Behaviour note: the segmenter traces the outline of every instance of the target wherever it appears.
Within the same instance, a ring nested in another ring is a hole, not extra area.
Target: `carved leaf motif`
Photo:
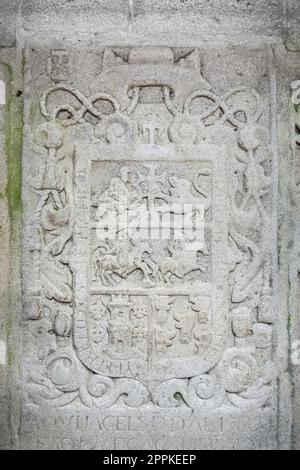
[[[159,383],[155,389],[152,395],[152,401],[160,407],[177,407],[183,404],[183,397],[185,397],[187,392],[187,381],[180,379],[172,379]]]
[[[262,261],[262,256],[256,244],[249,239],[237,232],[235,229],[231,228],[230,235],[235,244],[232,247],[232,252],[235,257],[235,262],[233,270],[232,295],[232,302],[243,302],[246,298],[254,295],[259,289],[261,279],[258,279],[259,275],[263,276],[261,271]]]
[[[139,381],[132,379],[119,379],[115,380],[102,376],[94,375],[87,384],[87,386],[83,385],[80,389],[80,397],[85,405],[92,408],[106,408],[112,406],[122,395],[124,398],[124,402],[126,406],[137,408],[141,406],[147,402],[149,398],[149,393],[146,387]]]
[[[231,348],[226,351],[221,362],[218,367],[223,377],[225,390],[230,393],[238,393],[246,391],[256,381],[258,374],[258,368],[256,360],[249,351],[237,348]]]
[[[41,266],[41,277],[43,289],[45,296],[50,300],[54,300],[65,303],[71,302],[72,298],[72,278],[71,273],[68,267],[56,259],[51,256],[47,256],[45,260]]]
[[[195,377],[190,380],[188,384],[188,388],[187,403],[192,407],[198,407],[206,409],[212,409],[216,408],[221,405],[224,400],[225,396],[225,391],[224,386],[222,382],[222,378],[219,374],[213,373]]]
[[[225,397],[225,391],[221,375],[213,373],[194,377],[190,380],[178,379],[172,379],[158,384],[153,393],[152,399],[159,407],[177,407],[186,405],[192,408],[197,408],[212,409],[221,405]]]
[[[30,371],[28,379],[27,390],[28,395],[32,402],[38,405],[43,406],[50,406],[57,407],[64,406],[72,402],[78,395],[77,391],[66,393],[57,389],[50,379],[43,374],[34,371]]]
[[[271,398],[273,389],[271,385],[261,385],[260,381],[258,381],[244,393],[236,394],[228,393],[227,395],[230,402],[235,406],[239,408],[246,408],[251,406],[256,408],[263,407]]]

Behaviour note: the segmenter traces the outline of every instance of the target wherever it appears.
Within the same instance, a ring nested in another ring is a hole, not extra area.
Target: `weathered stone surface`
[[[50,32],[50,36],[65,37],[67,31],[73,38],[82,39],[88,34],[94,37],[99,32],[102,38],[104,34],[110,35],[117,28],[120,32],[128,30],[128,0],[113,0],[109,2],[101,0],[97,0],[92,2],[80,1],[60,1],[46,2],[42,0],[35,1],[25,0],[22,6],[22,29],[24,29],[24,34],[34,35],[36,32],[39,36]]]
[[[155,25],[157,29],[170,32],[176,35],[182,31],[187,24],[191,25],[193,35],[198,34],[203,37],[222,36],[252,36],[256,35],[269,36],[281,34],[283,14],[283,2],[277,0],[266,3],[265,1],[244,1],[234,0],[226,2],[226,9],[222,0],[214,0],[208,1],[204,0],[170,1],[166,0],[158,2],[154,0],[138,0],[134,2],[136,15],[136,22],[141,24],[150,31],[151,25]],[[185,29],[185,34],[189,37],[189,30]]]
[[[297,52],[296,5],[291,2],[253,2],[217,1],[50,2],[25,0],[15,16],[18,26],[16,47],[0,55],[0,78],[6,85],[6,103],[0,103],[1,201],[1,257],[4,267],[1,280],[0,397],[5,409],[0,414],[2,448],[45,449],[284,449],[300,447],[299,298],[299,82],[300,57]],[[22,223],[21,227],[20,166],[22,146]],[[182,221],[193,223],[182,231]]]
[[[100,0],[86,2],[81,0],[68,0],[48,2],[44,0],[25,0],[20,3],[8,0],[1,0],[2,16],[3,20],[2,29],[3,42],[9,45],[16,41],[16,33],[20,43],[26,42],[37,44],[68,40],[75,43],[82,42],[120,45],[124,42],[139,41],[157,44],[168,42],[181,46],[183,40],[186,45],[195,46],[195,40],[207,41],[214,40],[224,41],[249,40],[260,41],[263,37],[266,42],[273,38],[284,37],[293,47],[300,42],[297,24],[297,0],[278,0],[268,1],[230,0],[226,1],[216,0],[157,1],[131,0],[114,1]]]
[[[1,83],[0,122],[1,131],[0,136],[0,163],[1,167],[0,212],[0,248],[1,259],[0,290],[1,294],[0,321],[1,326],[0,345],[0,448],[8,448],[18,446],[18,437],[20,418],[19,412],[20,396],[20,343],[19,328],[21,309],[21,286],[20,265],[21,249],[20,244],[21,222],[21,173],[22,123],[22,110],[23,106],[20,91],[23,85],[21,68],[22,58],[17,50],[1,48],[0,53],[0,77]]]
[[[0,5],[0,43],[1,47],[5,47],[14,45],[16,41],[16,30],[17,8],[17,0],[1,0]]]
[[[1,207],[0,211],[1,221],[1,243],[0,256],[2,269],[1,272],[1,312],[0,317],[1,321],[0,352],[0,406],[0,429],[9,429],[9,415],[5,406],[8,401],[7,372],[7,336],[6,325],[9,309],[8,298],[7,294],[9,290],[8,282],[9,264],[9,251],[8,228],[9,224],[8,219],[8,210],[4,195],[5,195],[6,177],[6,168],[4,155],[5,149],[5,107],[7,90],[4,84],[8,83],[7,76],[7,71],[3,65],[0,65],[0,72],[0,134],[1,176]],[[6,447],[10,443],[5,439],[5,435],[1,431],[1,445]]]
[[[39,421],[44,410],[53,417],[59,412],[63,417],[76,412],[82,417],[91,408],[100,420],[107,420],[111,413],[136,420],[142,414],[150,421],[157,412],[163,421],[168,416],[183,420],[184,432],[191,412],[202,419],[226,422],[228,435],[223,437],[216,430],[202,444],[196,431],[191,432],[188,439],[178,436],[179,447],[248,447],[237,435],[230,445],[229,436],[247,419],[271,428],[263,440],[254,423],[252,446],[259,448],[276,448],[275,429],[271,424],[276,418],[276,357],[272,351],[272,338],[276,347],[274,324],[276,299],[271,285],[276,284],[276,242],[272,225],[277,198],[276,187],[272,186],[274,160],[271,129],[270,63],[267,50],[243,53],[229,50],[223,50],[219,73],[215,73],[218,51],[141,47],[121,49],[108,48],[90,55],[64,50],[28,52],[26,135],[23,168],[24,224],[23,292],[24,296],[24,380],[23,415]],[[136,242],[134,233],[120,240],[111,235],[99,239],[99,224],[116,210],[120,218],[119,198],[126,196],[128,206],[180,214],[185,204],[202,206],[204,213],[204,239],[199,246],[188,246],[192,239],[149,238],[148,229]],[[119,433],[113,426],[111,432],[100,433],[96,447],[130,446],[134,436],[129,429]],[[42,432],[28,434],[26,418],[21,431],[22,447],[37,446]],[[162,445],[159,431],[146,426],[144,446],[168,445],[168,438]],[[80,75],[90,65],[88,81]],[[103,208],[102,217],[97,218],[98,206]],[[70,442],[78,442],[76,432]]]
[[[299,20],[298,22],[299,16],[299,2],[296,0],[288,0],[286,4],[286,44],[289,50],[294,51],[299,51],[300,47]]]

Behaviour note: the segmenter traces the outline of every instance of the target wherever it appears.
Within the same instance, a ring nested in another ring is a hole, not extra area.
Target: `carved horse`
[[[159,264],[159,270],[161,279],[169,285],[172,285],[172,277],[176,277],[182,280],[186,275],[197,271],[206,272],[207,268],[207,265],[196,261],[197,254],[193,251],[185,250],[183,244],[180,240],[174,240],[169,242],[168,246],[168,250],[171,256],[164,258]]]
[[[151,284],[150,275],[155,276],[158,269],[158,267],[155,268],[156,264],[151,260],[151,249],[148,243],[139,242],[141,243],[132,246],[128,250],[128,244],[122,247],[121,245],[113,248],[107,244],[102,244],[95,250],[93,262],[96,278],[99,278],[104,286],[114,285],[117,283],[115,279],[116,275],[120,278],[125,279],[132,273],[137,270],[141,271],[143,275],[143,281],[149,281]]]

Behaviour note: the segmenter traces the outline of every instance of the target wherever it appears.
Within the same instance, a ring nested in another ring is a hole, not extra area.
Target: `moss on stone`
[[[5,62],[9,78],[9,83],[4,121],[4,152],[6,160],[7,176],[6,187],[1,193],[1,198],[6,199],[8,208],[10,239],[10,253],[11,261],[9,281],[10,285],[9,299],[10,309],[6,324],[7,354],[8,367],[15,370],[19,367],[19,359],[14,344],[16,318],[15,314],[16,304],[19,300],[15,289],[16,281],[14,270],[19,263],[20,253],[20,232],[22,212],[22,156],[23,134],[23,96],[17,93],[17,86],[18,82],[23,83],[22,71],[24,67],[19,68],[18,63],[13,60],[11,64],[6,61]]]
[[[9,348],[7,355],[7,362],[9,367],[11,367],[13,365],[15,357],[15,353],[10,349]]]
[[[5,139],[7,162],[7,175],[6,196],[8,201],[8,205],[10,224],[12,235],[15,224],[22,214],[22,200],[21,196],[22,190],[22,155],[23,133],[23,101],[22,96],[17,96],[12,90],[10,91],[6,109],[5,128]],[[12,70],[10,70],[11,73],[12,83],[14,82],[14,75]]]

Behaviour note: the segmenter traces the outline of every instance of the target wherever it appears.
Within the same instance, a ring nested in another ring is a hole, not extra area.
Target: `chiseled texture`
[[[300,73],[299,10],[298,1],[208,0],[94,0],[24,0],[19,2],[0,0],[0,366],[0,448],[43,449],[300,449],[300,312],[299,308],[300,196]],[[187,232],[181,229],[178,220],[192,223]],[[130,216],[131,226],[124,224],[124,215]],[[138,230],[135,224],[139,216],[143,222]]]
[[[16,30],[17,8],[17,0],[5,0],[1,1],[0,8],[1,12],[0,13],[0,42],[1,46],[13,46],[16,41]]]
[[[20,43],[27,39],[31,43],[41,43],[57,39],[75,42],[83,41],[119,43],[135,41],[144,41],[154,43],[169,41],[173,43],[184,38],[185,43],[198,39],[205,41],[220,39],[225,41],[263,37],[267,40],[271,37],[284,38],[293,50],[299,45],[298,19],[297,14],[298,4],[297,0],[231,0],[224,1],[220,0],[166,0],[158,2],[154,0],[96,0],[92,1],[82,0],[24,0],[20,1],[10,0],[1,0],[0,37],[3,46],[12,46],[16,41],[16,37]]]

